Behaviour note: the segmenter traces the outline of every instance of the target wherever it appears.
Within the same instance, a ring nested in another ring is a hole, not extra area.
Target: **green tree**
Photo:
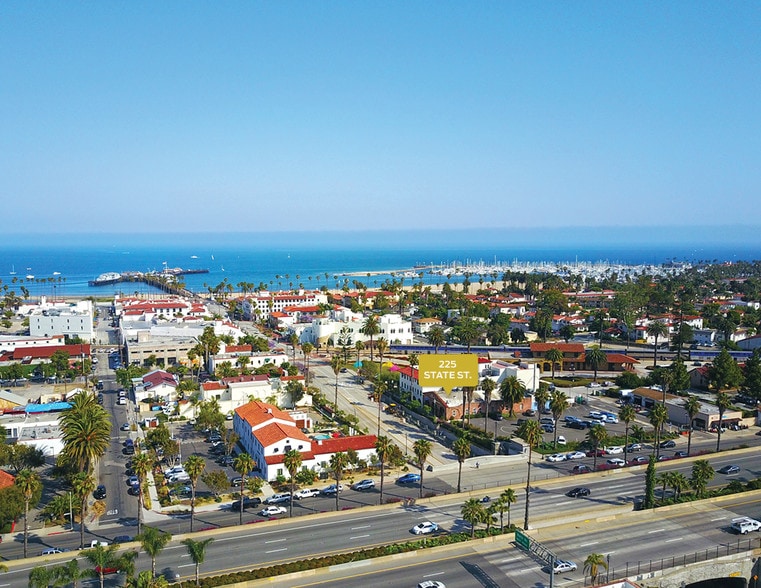
[[[683,404],[684,409],[687,413],[689,430],[688,431],[688,440],[687,455],[690,456],[691,452],[691,441],[694,428],[694,420],[700,411],[700,400],[695,396],[690,394]]]
[[[185,470],[191,482],[191,507],[190,528],[190,532],[193,532],[195,513],[196,493],[198,481],[205,469],[206,463],[204,459],[199,455],[193,454],[188,457],[184,465]]]
[[[76,471],[91,473],[95,461],[104,455],[110,444],[111,436],[110,414],[98,403],[95,395],[87,392],[79,392],[71,401],[71,409],[65,410],[60,419],[60,424],[63,444],[63,448],[58,462],[70,464]]]
[[[29,507],[35,497],[39,500],[42,488],[42,486],[39,475],[26,468],[17,474],[15,481],[15,485],[19,487],[22,493],[24,501],[24,520],[23,543],[23,551],[25,559],[28,555],[28,527]]]
[[[152,577],[156,577],[156,560],[159,554],[166,546],[170,542],[172,537],[170,533],[162,531],[160,529],[146,525],[143,529],[142,533],[135,538],[140,542],[142,549],[151,559],[151,573]]]
[[[96,575],[95,571],[89,568],[80,569],[78,559],[72,559],[67,562],[52,569],[55,579],[55,585],[71,585],[75,588],[77,588],[80,580],[92,577]]]
[[[710,464],[707,460],[697,460],[693,463],[692,470],[692,474],[690,480],[690,484],[698,498],[704,498],[708,483],[714,478],[714,471]]]
[[[584,560],[584,572],[590,575],[591,584],[596,584],[600,568],[607,570],[608,566],[606,558],[603,554],[596,553],[592,553]]]
[[[586,439],[589,444],[592,448],[593,454],[593,470],[597,471],[596,465],[598,454],[600,447],[605,445],[608,435],[604,425],[596,424],[590,427],[587,434]]]
[[[239,501],[239,524],[242,524],[243,513],[244,509],[243,505],[244,497],[244,491],[246,478],[256,466],[255,460],[247,453],[240,453],[235,459],[233,463],[233,469],[241,476],[239,490],[240,494]]]
[[[333,355],[330,362],[330,366],[335,376],[335,392],[334,405],[333,420],[336,421],[336,414],[338,411],[338,381],[339,375],[342,365],[341,359],[337,355]]]
[[[653,366],[654,368],[657,364],[658,339],[667,335],[668,333],[668,327],[663,323],[654,319],[646,328],[647,336],[654,337],[653,356]]]
[[[500,495],[497,501],[497,506],[496,510],[500,516],[500,529],[502,533],[504,530],[503,518],[504,512],[508,512],[508,527],[511,527],[511,505],[517,501],[517,497],[515,491],[511,488],[505,488]]]
[[[742,372],[734,358],[732,358],[726,348],[723,348],[713,361],[708,371],[708,379],[713,388],[718,392],[722,390],[737,387],[742,383]]]
[[[761,349],[755,349],[750,357],[746,360],[745,365],[743,382],[740,389],[743,393],[757,400],[761,400]]]
[[[466,346],[468,354],[470,352],[471,346],[479,341],[483,333],[484,324],[470,317],[462,317],[452,328],[452,338],[461,344]]]
[[[200,567],[204,562],[206,549],[213,540],[213,538],[206,538],[208,539],[197,541],[189,538],[182,541],[182,544],[186,546],[189,555],[195,566],[195,580],[196,586],[200,586]]]
[[[138,504],[137,529],[139,535],[141,531],[143,515],[144,499],[144,486],[147,480],[147,476],[153,465],[153,459],[146,453],[141,451],[135,455],[132,460],[132,468],[138,480],[138,490],[137,494]]]
[[[690,386],[690,378],[683,360],[679,357],[676,357],[670,367],[671,377],[671,389],[675,391],[680,391],[687,390]]]
[[[514,405],[521,402],[525,396],[526,390],[525,384],[515,376],[509,376],[502,381],[499,388],[502,401],[506,404],[509,411],[509,416],[514,417]]]
[[[645,479],[645,496],[643,506],[646,509],[650,509],[654,508],[655,504],[656,471],[656,459],[651,455],[648,462]]]
[[[393,445],[390,439],[386,436],[378,436],[375,445],[376,453],[380,467],[380,492],[379,503],[383,504],[384,483],[385,477],[385,465],[391,454]]]
[[[371,362],[374,362],[374,347],[373,343],[375,335],[379,334],[381,331],[378,316],[373,314],[366,318],[360,330],[360,332],[368,337],[371,357]]]
[[[657,403],[651,408],[649,416],[649,423],[653,426],[655,435],[655,441],[656,461],[660,454],[660,443],[663,426],[668,417],[668,412],[666,406],[661,403]]]
[[[421,438],[415,441],[413,445],[413,452],[415,456],[415,462],[420,471],[420,478],[419,497],[423,498],[423,480],[425,463],[432,452],[432,445],[429,440]]]
[[[550,394],[549,387],[545,382],[541,382],[534,394],[534,400],[537,406],[537,412],[536,417],[538,421],[541,417],[541,415],[550,398]]]
[[[106,547],[98,543],[93,547],[83,551],[82,553],[90,564],[94,565],[100,584],[100,588],[104,588],[105,576],[105,570],[111,568],[115,568],[118,560],[117,551],[119,547],[117,544]]]
[[[533,449],[538,445],[542,438],[542,434],[540,426],[538,422],[534,420],[527,420],[520,425],[517,432],[517,436],[522,439],[529,447],[529,454],[527,462],[527,476],[525,494],[524,530],[528,530],[529,526],[530,481],[531,477],[531,470]]]
[[[445,334],[442,328],[438,326],[434,326],[428,331],[427,338],[430,345],[434,347],[434,352],[438,353],[439,348],[444,344],[445,340]]]
[[[30,570],[28,579],[29,583],[28,584],[29,588],[49,588],[56,580],[55,572],[54,568],[49,568],[45,566],[36,566]]]
[[[676,500],[680,500],[681,494],[685,489],[689,488],[689,481],[683,473],[679,472],[670,472],[669,484],[673,489]]]
[[[459,468],[458,473],[457,492],[460,493],[461,491],[462,466],[465,461],[471,455],[471,444],[465,435],[455,440],[452,446],[452,450],[458,461]]]
[[[717,431],[717,437],[716,452],[720,452],[720,446],[723,423],[723,417],[727,409],[731,407],[731,400],[727,393],[723,391],[719,391],[716,396],[716,400],[715,400],[719,415]]]
[[[554,383],[556,365],[560,365],[562,370],[562,364],[564,356],[562,351],[556,347],[551,347],[545,354],[545,359],[550,362],[551,368],[551,377]]]
[[[558,426],[558,422],[562,415],[569,407],[568,399],[564,391],[557,389],[552,392],[550,399],[550,409],[553,415],[554,429],[553,445],[557,449]]]
[[[79,472],[72,477],[72,485],[74,493],[78,500],[81,507],[80,514],[80,549],[84,549],[84,538],[85,518],[87,510],[87,503],[89,495],[94,491],[96,485],[93,476],[87,472]]]
[[[348,455],[344,452],[338,452],[331,455],[330,462],[330,469],[336,484],[336,491],[335,495],[336,505],[336,511],[339,511],[340,489],[340,482],[343,476],[344,471],[347,467],[349,462]]]
[[[461,510],[462,518],[470,524],[471,528],[471,538],[474,537],[476,525],[483,522],[486,518],[486,514],[482,502],[476,498],[470,498],[462,505]]]
[[[289,516],[292,517],[293,505],[293,497],[295,490],[296,476],[302,464],[302,455],[298,450],[291,449],[286,451],[283,457],[283,464],[289,473],[290,479],[290,486],[291,500],[289,500]]]
[[[589,365],[594,371],[594,381],[597,381],[598,370],[602,367],[607,367],[607,354],[597,345],[593,345],[585,351],[585,363]]]
[[[619,412],[619,420],[625,424],[625,437],[624,456],[624,460],[628,462],[628,457],[629,435],[631,423],[635,421],[636,413],[633,407],[630,403],[623,404]]]

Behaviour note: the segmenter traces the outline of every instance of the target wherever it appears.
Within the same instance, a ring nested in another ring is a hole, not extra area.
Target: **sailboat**
[[[15,266],[16,265],[12,265],[12,269],[10,273],[10,275],[16,275]]]

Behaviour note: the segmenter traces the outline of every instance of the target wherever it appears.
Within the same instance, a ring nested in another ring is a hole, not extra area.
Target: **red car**
[[[102,573],[105,575],[117,573],[119,572],[119,569],[114,567],[106,567],[102,569]],[[101,574],[101,567],[96,565],[95,570],[96,574]]]

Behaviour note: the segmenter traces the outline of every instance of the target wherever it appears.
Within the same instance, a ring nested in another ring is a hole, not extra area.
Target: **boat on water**
[[[35,276],[31,274],[28,274],[25,276],[27,280],[30,280],[35,279]]]
[[[16,275],[15,266],[16,265],[12,265],[12,268],[10,272],[10,275]]]
[[[94,280],[87,281],[89,286],[100,286],[113,284],[118,283],[121,279],[121,274],[117,272],[108,272],[100,275]]]

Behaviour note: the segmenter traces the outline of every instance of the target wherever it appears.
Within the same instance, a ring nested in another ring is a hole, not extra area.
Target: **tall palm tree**
[[[457,492],[461,493],[461,486],[462,468],[463,464],[468,457],[470,457],[471,451],[471,445],[466,436],[457,438],[452,445],[452,449],[458,461],[459,466],[458,473]]]
[[[306,342],[301,345],[301,349],[305,359],[305,382],[307,386],[309,383],[309,378],[310,358],[311,354],[314,350],[314,345],[308,342]]]
[[[356,341],[354,346],[357,354],[357,363],[361,362],[360,361],[360,354],[365,348],[365,344],[361,341]]]
[[[659,338],[667,335],[668,329],[666,325],[659,321],[655,320],[650,322],[646,329],[646,331],[649,336],[654,337],[653,360],[653,367],[657,366],[657,360],[658,340]]]
[[[153,465],[153,461],[147,453],[143,452],[139,452],[132,458],[132,468],[138,480],[138,491],[137,495],[138,501],[137,534],[139,535],[141,531],[143,516],[144,494],[144,487],[147,476]]]
[[[378,436],[375,445],[376,453],[380,466],[380,504],[383,504],[384,481],[385,477],[385,464],[391,454],[393,447],[391,440],[386,436]]]
[[[688,434],[688,442],[687,455],[690,456],[691,450],[691,441],[693,430],[694,419],[700,411],[700,403],[699,398],[693,395],[689,395],[687,399],[684,401],[683,406],[687,414],[689,427]]]
[[[65,462],[70,463],[78,472],[91,472],[95,462],[104,455],[110,444],[111,436],[111,425],[109,413],[98,403],[94,394],[86,392],[79,392],[71,401],[71,408],[65,411],[61,417],[60,422],[63,443],[62,458]]]
[[[59,582],[64,585],[72,584],[73,588],[77,588],[80,580],[92,577],[97,573],[95,571],[89,568],[80,569],[78,560],[76,558],[70,560],[64,564],[53,568],[57,582]]]
[[[599,449],[603,445],[604,445],[608,435],[604,425],[596,424],[589,428],[587,435],[587,440],[592,448],[593,454],[593,470],[596,470],[596,465]]]
[[[341,358],[337,355],[333,355],[331,358],[330,365],[335,377],[335,392],[334,405],[333,420],[336,421],[336,414],[338,411],[338,381],[339,375],[342,365]]]
[[[336,511],[339,511],[340,489],[340,480],[342,479],[344,470],[348,467],[349,461],[347,453],[343,452],[337,452],[332,455],[330,459],[330,469],[334,479],[335,479],[336,489],[335,497],[336,501]]]
[[[594,372],[594,380],[596,383],[598,372],[601,366],[606,366],[607,362],[607,354],[597,345],[593,345],[585,351],[585,362],[590,365]]]
[[[484,431],[486,434],[486,429],[487,429],[490,411],[490,405],[492,392],[496,389],[496,382],[490,378],[484,377],[481,381],[481,389],[483,390],[486,403],[486,408],[484,422]]]
[[[636,413],[633,407],[630,403],[625,403],[619,411],[619,418],[625,425],[625,437],[624,456],[624,460],[628,461],[629,433],[631,424],[636,419]]]
[[[474,537],[475,529],[477,524],[484,521],[486,514],[484,510],[482,502],[476,498],[470,498],[462,505],[461,510],[462,518],[470,524],[471,528],[471,538]]]
[[[717,439],[716,452],[720,452],[720,446],[723,423],[723,416],[727,409],[731,407],[731,401],[727,393],[721,390],[716,394],[716,404],[719,414],[719,420],[717,430]]]
[[[562,363],[564,356],[562,351],[556,347],[551,347],[545,354],[545,358],[550,362],[551,366],[551,377],[554,383],[555,375],[555,365],[560,364],[562,370]]]
[[[564,392],[558,389],[557,389],[552,392],[550,399],[550,409],[553,415],[554,427],[554,434],[553,443],[555,448],[557,448],[558,426],[558,422],[562,415],[569,407],[569,403],[568,398]]]
[[[525,494],[524,530],[528,530],[529,526],[529,522],[530,482],[533,448],[537,446],[541,440],[542,436],[542,432],[538,421],[532,420],[527,420],[520,425],[517,432],[517,436],[522,439],[529,447],[529,454],[527,462],[527,476]]]
[[[145,526],[142,533],[135,538],[140,542],[142,549],[151,559],[151,576],[156,577],[156,559],[160,553],[166,546],[171,541],[172,535],[157,528],[149,526]]]
[[[94,566],[100,582],[100,588],[104,588],[105,578],[105,569],[116,567],[117,556],[116,553],[119,548],[119,544],[114,544],[106,547],[98,543],[92,548],[87,549],[83,553],[88,562]]]
[[[293,504],[294,500],[293,496],[295,489],[295,478],[302,464],[302,455],[298,450],[291,449],[286,451],[283,457],[283,464],[289,473],[290,479],[290,488],[291,498],[289,501],[289,516],[292,517]]]
[[[508,527],[511,527],[511,504],[517,502],[517,497],[515,491],[511,488],[505,488],[500,495],[497,502],[498,506],[498,511],[500,514],[500,527],[501,531],[504,531],[503,518],[503,514],[506,510],[508,514]]]
[[[603,554],[596,553],[592,553],[584,560],[584,571],[585,573],[589,572],[591,584],[595,584],[597,582],[597,578],[599,574],[599,569],[603,567],[607,572],[608,566],[606,558]]]
[[[438,353],[439,348],[444,344],[445,340],[445,334],[442,328],[437,326],[434,326],[428,331],[427,338],[430,345],[434,347],[434,353]]]
[[[205,551],[207,547],[213,540],[213,538],[208,538],[204,540],[196,541],[189,538],[182,541],[182,542],[186,547],[189,555],[195,566],[195,578],[196,586],[200,586],[200,565],[204,563],[205,557]]]
[[[28,588],[47,588],[56,581],[55,573],[55,569],[44,566],[36,566],[30,570],[28,578]]]
[[[543,411],[550,397],[549,386],[545,382],[541,382],[538,388],[534,393],[534,400],[537,406],[537,412],[536,416],[537,420],[540,420]]]
[[[709,461],[704,459],[702,460],[697,460],[693,463],[692,470],[692,474],[690,480],[690,484],[694,490],[698,498],[702,498],[704,496],[708,483],[714,478],[714,470]]]
[[[205,469],[206,462],[201,456],[194,454],[188,457],[184,465],[185,471],[190,479],[191,487],[191,507],[190,530],[191,534],[193,532],[195,511],[196,495],[197,483],[199,478]]]
[[[377,315],[372,314],[366,318],[360,330],[361,333],[369,337],[369,343],[371,358],[371,362],[374,362],[373,347],[373,340],[374,336],[380,333],[380,324]]]
[[[509,376],[502,381],[499,390],[502,401],[508,406],[509,414],[512,418],[514,415],[514,405],[522,401],[525,396],[526,390],[525,384],[515,376]]]
[[[256,466],[255,460],[247,453],[240,453],[235,459],[233,463],[233,468],[241,477],[239,490],[240,494],[239,501],[239,524],[242,525],[244,492],[246,478],[249,474]]]
[[[25,559],[28,555],[27,551],[28,547],[28,526],[29,506],[35,495],[39,495],[42,485],[38,474],[29,469],[23,469],[16,475],[15,484],[20,490],[22,494],[24,503],[24,511],[23,552]]]
[[[377,435],[380,436],[381,430],[381,402],[384,392],[385,394],[387,383],[383,380],[377,380],[374,385],[373,392],[373,399],[377,404]]]
[[[80,514],[80,549],[84,549],[84,539],[85,519],[87,508],[88,496],[92,493],[96,486],[94,478],[87,472],[83,471],[74,475],[71,480],[74,494],[78,498],[81,507]]]
[[[386,351],[388,351],[389,346],[388,342],[385,338],[381,337],[375,341],[375,347],[379,354],[379,365],[378,376],[380,377],[382,374],[383,362],[383,358]]]
[[[423,479],[425,462],[432,452],[432,445],[430,441],[426,439],[417,439],[413,445],[413,452],[415,456],[415,462],[420,471],[420,480],[419,497],[423,498]]]
[[[661,403],[656,403],[651,409],[649,416],[649,422],[654,427],[656,459],[657,460],[660,454],[660,443],[663,426],[667,419],[668,413],[666,406]]]

